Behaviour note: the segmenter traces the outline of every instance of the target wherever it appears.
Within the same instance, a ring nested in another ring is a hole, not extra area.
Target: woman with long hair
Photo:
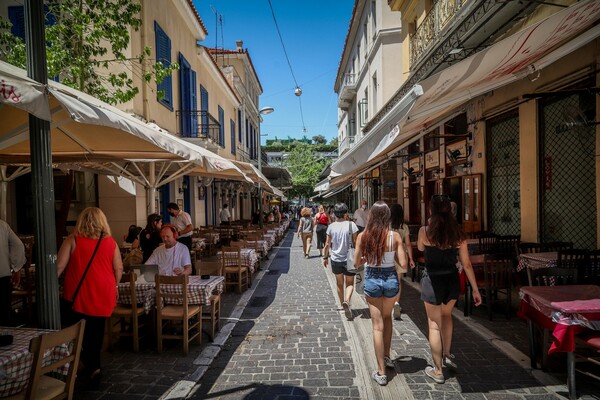
[[[374,346],[378,369],[372,375],[373,380],[382,386],[387,384],[386,367],[394,368],[394,363],[390,356],[392,329],[392,309],[399,296],[399,281],[402,273],[395,267],[397,262],[404,270],[408,264],[400,235],[390,229],[391,214],[388,205],[381,201],[377,201],[373,206],[370,211],[365,229],[358,236],[355,253],[354,265],[358,266],[364,262],[366,268],[364,278],[364,290],[372,321]]]
[[[147,216],[147,224],[144,230],[141,231],[139,235],[139,242],[143,255],[142,263],[145,263],[157,247],[162,244],[162,240],[160,233],[163,223],[162,215],[154,213]]]
[[[105,215],[98,207],[88,207],[82,211],[77,220],[74,232],[63,242],[58,253],[57,264],[58,276],[65,273],[63,295],[64,299],[74,302],[72,307],[76,319],[85,319],[86,323],[82,347],[81,359],[85,369],[85,374],[90,380],[90,384],[97,385],[100,381],[101,375],[100,354],[103,342],[106,319],[110,317],[116,305],[117,298],[116,285],[120,281],[123,269],[120,251],[118,245],[111,236],[111,231]]]
[[[311,211],[309,207],[304,207],[301,211],[301,217],[298,228],[297,233],[298,237],[302,237],[303,249],[305,258],[309,258],[314,226],[313,221],[311,217]]]
[[[390,206],[391,218],[391,229],[399,234],[408,258],[408,264],[411,269],[415,267],[415,263],[413,257],[412,248],[410,238],[410,233],[408,225],[404,222],[404,214],[403,207],[399,204],[394,204]],[[401,308],[399,301],[401,297],[402,283],[400,278],[399,283],[400,292],[398,300],[394,305],[393,312],[393,317],[398,320],[401,319]],[[404,274],[407,270],[403,270],[400,274]]]
[[[325,212],[324,205],[319,205],[318,213],[315,215],[313,223],[316,228],[315,228],[317,239],[317,248],[321,257],[323,256],[323,251],[327,237],[327,228],[330,222],[328,216]]]
[[[464,232],[460,229],[456,219],[453,215],[451,202],[449,197],[445,195],[433,195],[430,204],[430,217],[428,226],[420,228],[418,239],[418,249],[424,252],[425,262],[425,271],[421,281],[421,299],[424,303],[428,319],[429,333],[429,340],[434,366],[427,366],[424,373],[435,382],[441,384],[445,381],[442,366],[457,369],[451,350],[453,328],[452,311],[458,298],[460,290],[459,274],[456,266],[458,257],[461,262],[470,284],[473,289],[473,301],[476,306],[481,305],[481,300],[472,266],[470,261]]]

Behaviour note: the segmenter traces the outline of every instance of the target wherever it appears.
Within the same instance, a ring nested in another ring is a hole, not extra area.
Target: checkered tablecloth
[[[210,232],[208,233],[202,233],[202,236],[206,237],[207,239],[211,241],[211,243],[216,245],[219,242],[220,238],[220,233]]]
[[[519,257],[519,262],[517,268],[517,272],[525,269],[536,269],[550,267],[556,267],[558,259],[558,252],[540,252],[542,253],[521,254]]]
[[[240,255],[241,257],[241,261],[249,270],[252,274],[254,272],[255,268],[259,261],[258,255],[254,249],[249,249],[243,248]],[[218,258],[221,259],[222,257],[222,252],[218,252]],[[231,253],[232,255],[235,253]]]
[[[267,255],[269,248],[269,246],[266,240],[258,240],[258,247],[260,248],[260,254],[263,256]],[[256,246],[256,243],[257,241],[247,241],[248,245],[251,246]]]
[[[23,391],[27,386],[33,362],[33,354],[29,352],[29,345],[32,338],[54,331],[47,330],[24,328],[0,327],[0,331],[4,334],[9,334],[13,335],[13,344],[11,345],[0,347],[0,397],[7,397]],[[47,365],[59,359],[69,355],[69,349],[66,344],[56,347],[44,356],[43,364]],[[59,373],[66,375],[68,371],[68,366],[58,370]]]
[[[188,288],[189,304],[204,305],[210,305],[210,298],[213,293],[223,293],[223,284],[224,278],[221,276],[212,276],[208,279],[203,279],[199,276],[188,276]],[[139,301],[143,300],[144,308],[147,314],[156,303],[156,299],[155,282],[136,282],[136,295]],[[131,299],[129,287],[129,283],[120,283],[118,286],[119,297],[118,302],[122,304],[131,304]],[[181,287],[178,285],[163,285],[167,293],[181,293]]]
[[[267,241],[269,249],[273,247],[275,245],[276,239],[276,235],[273,233],[265,233],[267,234],[263,234],[263,239]]]
[[[205,238],[193,237],[192,240],[192,248],[195,250],[201,250],[205,248],[207,239]]]

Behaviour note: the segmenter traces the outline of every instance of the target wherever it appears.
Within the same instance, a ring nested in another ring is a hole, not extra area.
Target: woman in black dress
[[[162,243],[162,239],[160,236],[160,231],[162,227],[163,222],[161,214],[154,213],[149,215],[147,219],[147,224],[144,230],[141,231],[139,236],[140,246],[142,250],[143,255],[143,259],[142,263],[145,263],[150,256],[157,247]]]

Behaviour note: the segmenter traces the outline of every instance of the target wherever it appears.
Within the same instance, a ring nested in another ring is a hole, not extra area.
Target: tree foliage
[[[45,29],[48,77],[58,77],[60,82],[89,94],[111,104],[127,102],[138,94],[139,88],[135,86],[132,78],[135,74],[146,84],[154,80],[159,83],[179,66],[173,62],[169,67],[151,59],[152,52],[149,47],[145,47],[141,54],[126,56],[130,43],[130,30],[138,31],[143,23],[140,17],[141,4],[130,0],[61,0],[56,2],[50,2],[48,6],[49,14],[55,17],[56,23],[52,25],[47,25]],[[10,30],[12,25],[0,17],[0,57],[10,63],[21,68],[26,68],[25,43],[21,38],[13,36]]]
[[[322,135],[316,135],[312,137],[313,142],[316,144],[326,144],[327,142],[326,138]]]
[[[282,164],[289,170],[292,177],[293,188],[288,193],[289,197],[294,197],[301,196],[308,197],[312,195],[314,186],[319,182],[319,176],[322,171],[330,161],[319,157],[314,154],[314,146],[296,146],[289,149],[288,156]]]

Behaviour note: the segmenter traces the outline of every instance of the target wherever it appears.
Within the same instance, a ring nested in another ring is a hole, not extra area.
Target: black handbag
[[[75,313],[73,309],[74,302],[76,298],[84,280],[87,274],[99,247],[101,241],[104,235],[104,232],[101,232],[100,236],[91,257],[81,278],[71,300],[60,298],[61,325],[64,327],[62,328],[72,325],[77,322],[78,322]]]

